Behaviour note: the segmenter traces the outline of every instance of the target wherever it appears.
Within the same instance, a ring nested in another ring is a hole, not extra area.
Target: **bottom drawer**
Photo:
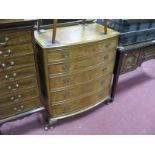
[[[63,116],[70,114],[75,114],[73,113],[79,112],[92,106],[103,100],[107,97],[109,96],[109,89],[110,87],[105,88],[107,89],[103,89],[97,92],[90,94],[87,96],[83,97],[80,99],[70,102],[68,102],[56,105],[51,106],[49,110],[52,117],[56,117]]]
[[[36,99],[35,99],[28,101],[17,104],[14,104],[10,106],[2,108],[0,108],[0,119],[4,119],[15,115],[20,114],[24,112],[26,112],[32,110],[41,106],[40,101],[37,97]]]

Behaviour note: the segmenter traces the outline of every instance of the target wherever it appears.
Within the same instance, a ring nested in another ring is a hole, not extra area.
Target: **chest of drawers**
[[[135,44],[134,45],[118,47],[117,52],[117,57],[114,72],[114,80],[112,90],[112,98],[114,98],[119,77],[119,75],[135,70],[138,67],[144,62],[151,59],[155,59],[155,42],[153,41],[149,41],[147,42],[146,42]]]
[[[35,37],[37,44],[40,73],[42,84],[42,88],[44,96],[45,102],[47,106],[49,114],[49,124],[52,125],[56,120],[78,114],[94,107],[101,103],[110,99],[110,93],[112,76],[115,59],[115,50],[117,46],[118,38],[118,33],[108,28],[108,33],[104,35],[104,27],[95,23],[85,25],[78,25],[62,27],[57,28],[56,44],[51,44],[50,40],[51,40],[52,29],[47,29],[42,33],[35,30]]]
[[[30,21],[10,20],[0,20],[0,125],[6,122],[6,121],[10,121],[14,119],[18,119],[20,115],[26,116],[26,113],[33,113],[34,110],[37,111],[36,109],[41,110],[40,94],[38,81],[38,77],[36,63],[35,58],[36,60],[36,54],[34,48],[34,38],[33,31],[34,21]]]

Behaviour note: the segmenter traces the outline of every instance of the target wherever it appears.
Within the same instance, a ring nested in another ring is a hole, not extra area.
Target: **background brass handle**
[[[18,75],[16,73],[12,73],[10,74],[6,74],[5,77],[7,79],[12,79],[16,77]]]
[[[8,86],[8,90],[12,90],[13,91],[18,89],[19,88],[19,84],[15,84],[14,86]]]
[[[19,112],[23,110],[24,106],[22,105],[18,107],[14,107],[14,111],[18,111]]]
[[[0,51],[0,56],[5,57],[11,56],[9,55],[13,52],[9,49],[5,51]]]
[[[19,95],[10,97],[11,101],[14,101],[15,102],[22,98],[22,95],[20,93]]]
[[[16,62],[12,61],[8,63],[3,63],[0,65],[4,68],[8,68],[11,67],[15,65],[15,63]]]
[[[8,40],[10,39],[7,37],[0,37],[0,45],[6,45]]]

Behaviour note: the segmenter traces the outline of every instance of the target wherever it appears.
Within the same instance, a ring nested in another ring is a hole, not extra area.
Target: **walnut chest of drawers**
[[[34,37],[33,32],[34,21],[6,20],[0,20],[0,125],[6,121],[12,120],[12,118],[16,118],[24,113],[28,112],[41,107],[40,98],[40,94],[38,82],[36,66],[35,59],[34,41]]]
[[[42,88],[45,100],[48,110],[50,118],[49,123],[52,125],[56,120],[77,114],[85,111],[92,108],[101,103],[110,99],[110,94],[112,75],[114,66],[117,43],[118,41],[118,33],[108,28],[108,33],[104,35],[104,27],[95,23],[90,23],[85,26],[83,25],[75,25],[57,28],[56,44],[51,44],[51,39],[52,29],[47,29],[41,32],[35,31],[35,37],[37,44],[40,73],[42,84]]]

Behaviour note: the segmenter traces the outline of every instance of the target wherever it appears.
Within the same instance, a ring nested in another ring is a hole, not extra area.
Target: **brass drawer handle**
[[[19,108],[15,107],[13,109],[14,111],[18,111],[19,112],[23,110],[24,106],[22,105],[18,107]]]
[[[62,68],[64,71],[69,71],[70,67],[70,65],[68,64],[64,64]]]
[[[71,79],[63,79],[63,83],[65,84],[69,84],[70,80]]]
[[[100,85],[103,85],[105,82],[105,80],[101,80],[100,83]]]
[[[111,45],[111,43],[108,43],[104,46],[107,48],[109,48]]]
[[[12,73],[10,74],[6,74],[5,77],[7,79],[13,79],[18,75],[16,73]]]
[[[64,91],[63,95],[64,93],[64,97],[68,97],[70,94],[70,92],[68,91]]]
[[[9,49],[5,51],[0,51],[0,56],[5,57],[11,56],[9,55],[13,52]]]
[[[63,51],[62,53],[61,51],[61,56],[64,58],[68,58],[70,55],[69,51]]]
[[[9,68],[15,65],[15,63],[16,62],[12,61],[8,63],[3,63],[0,65],[4,68]]]
[[[20,98],[21,100],[22,96],[20,93],[19,95],[10,97],[11,101],[15,101],[13,102],[19,101]]]
[[[14,86],[8,86],[8,90],[14,91],[18,89],[19,88],[19,84],[15,84]]]
[[[108,60],[109,56],[110,55],[105,55],[104,58],[104,60]]]
[[[101,70],[104,72],[107,70],[107,67],[106,67]]]
[[[0,37],[0,45],[6,45],[9,39],[8,37]]]

